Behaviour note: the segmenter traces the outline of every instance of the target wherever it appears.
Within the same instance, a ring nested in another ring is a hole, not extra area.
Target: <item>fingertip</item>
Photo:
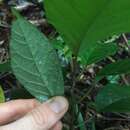
[[[54,97],[51,99],[47,101],[47,105],[48,103],[52,111],[58,114],[59,113],[63,113],[63,115],[66,111],[67,112],[69,105],[68,101],[65,97],[59,96],[55,96],[57,97]]]

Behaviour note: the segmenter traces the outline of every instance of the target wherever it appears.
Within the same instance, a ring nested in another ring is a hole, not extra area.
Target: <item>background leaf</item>
[[[110,84],[106,86],[98,93],[98,94],[95,100],[96,108],[98,111],[107,112],[130,112],[130,86],[122,86],[115,84]]]
[[[99,61],[102,60],[102,59],[107,57],[107,56],[115,54],[118,49],[118,47],[113,43],[111,44],[98,44],[93,47],[92,48],[87,50],[87,53],[85,57],[82,57],[82,63],[88,65]]]
[[[95,121],[93,117],[88,123],[87,127],[88,125],[88,129],[86,130],[96,130],[95,123]]]
[[[76,114],[78,114],[77,117],[77,121],[78,125],[75,127],[78,128],[81,130],[86,130],[85,122],[83,118],[82,114],[77,104],[76,106]]]
[[[98,10],[100,10],[100,5],[101,7],[104,3],[103,0],[97,1],[96,0],[94,5],[93,1],[87,0],[83,0],[80,2],[76,0],[45,0],[44,2],[47,16],[52,24],[54,25],[61,34],[63,37],[65,41],[71,48],[74,52],[77,52],[82,41],[89,26],[89,25],[93,19],[96,15]]]
[[[130,73],[130,59],[124,59],[126,60],[121,60],[114,63],[109,64],[107,65],[102,69],[101,69],[97,75],[98,76],[106,76],[110,75],[125,74]]]
[[[79,128],[81,130],[86,130],[85,122],[84,122],[81,111],[78,116],[78,120],[77,118],[78,122]]]
[[[130,12],[129,8],[130,2],[129,0],[100,0],[96,1],[88,0],[83,0],[79,2],[78,0],[45,0],[45,4],[46,12],[47,16],[50,21],[62,35],[65,41],[70,47],[76,55],[79,51],[79,55],[87,60],[89,51],[88,50],[92,48],[98,44],[97,41],[101,40],[107,37],[125,32],[129,32],[130,30],[129,26],[130,24]]]
[[[0,103],[6,102],[5,101],[5,99],[4,92],[1,86],[0,87]]]
[[[11,63],[14,73],[18,79],[31,94],[40,100],[46,100],[48,97],[57,95],[61,95],[65,92],[64,91],[63,79],[60,66],[57,56],[57,55],[51,44],[50,44],[45,36],[41,33],[31,24],[22,18],[17,18],[19,19],[14,22],[13,23],[12,28],[12,32],[10,48],[11,54]]]

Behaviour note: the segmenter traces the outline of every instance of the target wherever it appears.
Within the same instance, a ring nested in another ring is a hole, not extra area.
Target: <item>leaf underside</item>
[[[32,24],[28,23],[25,19],[21,18],[19,18],[14,22],[13,22],[10,48],[11,58],[11,63],[13,71],[17,78],[26,89],[34,96],[38,99],[41,100],[45,100],[49,97],[57,95],[62,95],[64,92],[63,78],[59,62],[55,51],[52,47],[52,46],[44,35],[37,30]]]

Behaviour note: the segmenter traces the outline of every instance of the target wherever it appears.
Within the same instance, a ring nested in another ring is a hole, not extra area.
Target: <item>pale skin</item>
[[[68,109],[68,101],[63,97],[55,97],[41,104],[38,101],[34,99],[22,100],[16,100],[5,103],[0,104],[0,130],[62,130],[62,124],[60,120],[64,115]]]

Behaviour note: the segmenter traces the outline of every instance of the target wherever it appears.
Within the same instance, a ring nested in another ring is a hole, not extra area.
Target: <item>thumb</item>
[[[68,109],[68,101],[63,97],[56,97],[54,98],[53,98],[44,103],[36,108],[37,109],[32,110],[32,111],[22,118],[12,123],[1,127],[2,130],[47,130],[54,126],[63,116]]]

